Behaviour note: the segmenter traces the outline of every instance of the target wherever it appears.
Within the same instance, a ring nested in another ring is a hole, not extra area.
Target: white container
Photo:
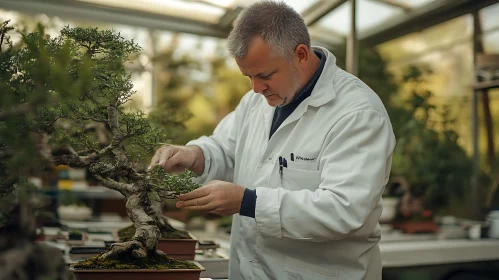
[[[64,220],[68,220],[81,221],[90,219],[92,215],[92,209],[88,207],[71,205],[67,206],[62,205],[58,207],[58,212],[60,219]]]
[[[217,220],[206,220],[205,223],[205,233],[210,236],[214,236],[217,234],[219,221]]]
[[[382,213],[379,220],[380,223],[388,223],[392,221],[395,218],[396,214],[397,207],[399,200],[399,198],[394,198],[388,197],[386,198],[382,198],[382,204],[383,208]]]
[[[499,239],[499,210],[497,210],[489,213],[487,220],[488,220],[490,224],[489,233],[489,237],[492,238]]]
[[[479,240],[481,237],[481,224],[475,224],[471,226],[470,227],[468,233],[470,239],[475,240]]]
[[[71,168],[68,170],[69,178],[69,179],[74,180],[85,180],[86,176],[86,169],[79,169]]]

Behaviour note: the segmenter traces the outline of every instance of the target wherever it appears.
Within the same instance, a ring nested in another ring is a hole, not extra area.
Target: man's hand
[[[202,150],[197,146],[183,146],[165,145],[157,150],[151,161],[150,167],[158,164],[162,166],[166,172],[173,173],[183,172],[185,168],[199,175],[203,174],[204,168],[204,163],[205,159]]]
[[[245,188],[241,186],[228,182],[220,181],[210,181],[209,183],[189,193],[180,195],[178,198],[180,201],[176,203],[176,207],[190,210],[194,210],[206,212],[223,216],[231,215],[240,212],[241,203],[244,195]]]

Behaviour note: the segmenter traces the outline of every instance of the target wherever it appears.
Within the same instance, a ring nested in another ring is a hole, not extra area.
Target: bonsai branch
[[[114,180],[110,178],[105,178],[99,175],[93,175],[106,187],[115,190],[121,193],[125,196],[126,196],[130,193],[136,192],[138,190],[131,184],[121,183]]]
[[[52,152],[52,158],[55,165],[59,165],[64,164],[73,167],[81,168],[86,167],[98,161],[101,155],[107,151],[104,149],[100,152],[95,152],[85,156],[80,156],[79,153],[75,152],[73,148],[69,147],[61,148],[56,150]]]
[[[119,112],[117,107],[115,106],[108,106],[108,122],[111,128],[112,134],[114,135],[113,140],[113,141],[117,140],[122,141],[123,136],[122,138],[123,133],[121,131],[119,127]],[[116,146],[120,144],[118,143],[117,142]]]

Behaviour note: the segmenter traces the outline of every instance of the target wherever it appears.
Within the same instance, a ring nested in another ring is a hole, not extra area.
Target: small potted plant
[[[45,235],[44,230],[45,229],[41,228],[37,231],[36,238],[36,240],[39,241],[45,241]]]
[[[408,188],[408,184],[407,180],[403,177],[399,176],[400,177],[395,177],[391,179],[385,188],[382,198],[382,204],[383,208],[382,213],[378,221],[383,224],[387,224],[393,222],[393,221],[397,214],[398,208],[402,195],[406,192]]]
[[[84,244],[85,236],[81,231],[77,230],[73,230],[68,233],[68,242],[66,243],[73,245],[82,245]]]

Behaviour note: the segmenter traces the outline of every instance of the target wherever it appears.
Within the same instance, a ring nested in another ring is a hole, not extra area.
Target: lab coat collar
[[[325,54],[326,60],[324,68],[310,96],[303,101],[295,110],[280,126],[276,131],[276,132],[286,125],[299,119],[307,110],[308,106],[318,107],[327,103],[335,98],[336,94],[333,82],[334,82],[334,77],[338,67],[336,65],[336,57],[325,48],[313,46],[314,50],[318,50]],[[269,106],[265,106],[264,113],[264,117],[266,133],[266,139],[269,139],[270,129],[275,109],[275,107]],[[261,99],[265,99],[262,95]]]
[[[334,99],[336,95],[334,84],[334,79],[336,72],[338,68],[336,64],[336,57],[330,52],[326,49],[322,47],[314,46],[313,49],[320,51],[325,54],[326,58],[326,62],[323,70],[312,92],[310,97],[305,100],[304,102],[308,101],[308,105],[315,107],[318,107]]]

